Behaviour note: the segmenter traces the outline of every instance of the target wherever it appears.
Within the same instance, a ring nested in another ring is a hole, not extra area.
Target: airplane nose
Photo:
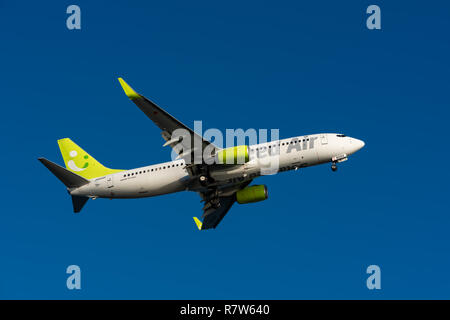
[[[350,142],[349,147],[348,153],[351,154],[352,154],[358,151],[364,147],[365,145],[364,141],[354,138],[350,138],[349,141]]]
[[[361,140],[357,139],[355,139],[356,141],[355,146],[356,144],[357,149],[356,151],[360,150],[361,149],[365,146],[365,142]]]

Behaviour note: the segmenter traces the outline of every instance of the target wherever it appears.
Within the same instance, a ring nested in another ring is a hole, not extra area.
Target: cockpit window
[[[346,135],[342,134],[337,134],[337,137],[346,137]]]

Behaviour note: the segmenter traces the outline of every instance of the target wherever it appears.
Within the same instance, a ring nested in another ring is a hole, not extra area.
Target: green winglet
[[[129,99],[133,100],[134,99],[142,97],[133,89],[120,77],[118,79],[125,93],[129,98]]]
[[[202,226],[202,222],[196,217],[193,217],[194,220],[199,230],[201,230]]]

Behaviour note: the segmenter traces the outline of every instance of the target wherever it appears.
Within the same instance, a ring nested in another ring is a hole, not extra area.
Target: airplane
[[[252,145],[245,145],[226,148],[219,148],[186,126],[150,100],[139,94],[121,78],[118,79],[125,93],[162,131],[161,135],[165,141],[164,146],[171,146],[178,156],[176,160],[128,170],[112,169],[105,167],[89,154],[68,138],[57,140],[65,164],[65,168],[44,158],[38,158],[66,187],[72,198],[73,212],[79,213],[89,199],[105,198],[114,199],[139,198],[150,197],[183,191],[197,192],[204,203],[202,219],[192,217],[199,230],[215,229],[236,201],[240,204],[252,203],[268,199],[268,188],[264,185],[250,185],[254,178],[261,176],[267,163],[267,158],[276,159],[275,173],[329,163],[333,172],[337,170],[337,163],[346,161],[348,157],[364,147],[365,143],[361,140],[337,133],[322,133],[295,137]],[[178,135],[174,134],[181,130],[184,134]],[[195,155],[200,150],[200,160]]]

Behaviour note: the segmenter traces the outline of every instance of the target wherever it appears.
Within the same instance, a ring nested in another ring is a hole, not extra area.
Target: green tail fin
[[[58,140],[58,144],[66,166],[68,170],[87,179],[95,178],[122,171],[124,170],[109,169],[105,167],[76,144],[68,138]]]

